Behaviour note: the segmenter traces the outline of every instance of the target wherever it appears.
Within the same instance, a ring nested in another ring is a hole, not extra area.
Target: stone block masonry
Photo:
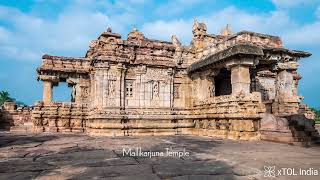
[[[230,26],[223,29],[221,34],[209,34],[205,24],[195,21],[192,28],[192,42],[188,45],[182,45],[177,36],[173,35],[171,42],[149,39],[140,31],[133,29],[128,35],[127,39],[122,39],[120,34],[115,33],[109,28],[96,39],[91,42],[89,48],[84,57],[79,58],[44,55],[42,64],[37,68],[38,80],[43,81],[43,100],[35,104],[31,116],[34,132],[56,132],[87,133],[97,135],[120,136],[189,134],[203,136],[212,136],[240,140],[269,140],[293,143],[311,143],[317,136],[312,118],[312,114],[308,107],[301,104],[302,97],[297,95],[297,86],[301,78],[297,71],[300,58],[310,57],[311,53],[286,49],[279,37],[247,31],[232,33]],[[72,89],[70,102],[56,102],[52,100],[54,86],[58,86],[60,82],[66,82]]]
[[[0,110],[0,129],[5,130],[7,130],[15,132],[22,132],[26,133],[27,132],[32,132],[32,128],[33,126],[31,118],[32,111],[32,107],[17,107],[17,105],[13,102],[5,102],[3,106]]]

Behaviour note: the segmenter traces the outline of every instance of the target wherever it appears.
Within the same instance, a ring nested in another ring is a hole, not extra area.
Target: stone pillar
[[[59,78],[55,76],[45,75],[40,75],[38,78],[43,81],[43,100],[44,104],[47,104],[53,101],[52,100],[53,93],[52,89],[54,85],[58,85],[59,81]]]
[[[291,61],[287,62],[278,62],[274,68],[275,71],[277,71],[276,84],[276,92],[275,101],[272,105],[272,110],[274,114],[285,116],[288,116],[293,114],[297,114],[299,110],[299,104],[301,100],[301,97],[296,94],[297,92],[295,88],[297,83],[296,80],[300,78],[296,76],[296,71],[298,67],[298,62],[294,61]]]
[[[232,93],[233,95],[237,94],[241,92],[248,94],[250,93],[250,85],[251,81],[250,76],[250,68],[253,67],[258,64],[259,61],[253,58],[241,57],[243,58],[234,59],[230,60],[226,63],[226,67],[231,70],[231,75]]]
[[[236,65],[236,66],[231,67],[231,78],[232,90],[232,94],[237,94],[241,92],[245,93],[246,94],[250,93],[250,81],[251,83],[250,76],[249,66],[240,65]]]
[[[294,97],[293,91],[294,83],[293,79],[293,75],[292,73],[287,71],[288,70],[283,70],[279,72],[278,72],[276,81],[277,83],[277,90],[276,94],[279,101],[282,102],[286,101],[288,99],[292,99],[293,95]]]
[[[52,103],[52,94],[53,96],[52,90],[53,86],[51,81],[43,81],[43,102],[46,104],[50,103],[51,101]]]

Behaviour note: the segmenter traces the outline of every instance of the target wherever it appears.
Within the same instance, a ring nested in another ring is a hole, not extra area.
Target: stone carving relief
[[[81,97],[83,98],[85,98],[89,97],[89,87],[82,87],[82,92]]]
[[[180,92],[179,94],[181,84],[175,83],[174,86],[173,94],[174,93],[173,95],[175,99],[181,98],[180,97]]]
[[[152,97],[154,98],[158,98],[159,96],[159,81],[152,81]]]
[[[151,69],[152,68],[147,68],[147,73],[146,71],[145,77],[149,80],[163,80],[168,78],[167,71],[167,69],[160,69],[156,68],[158,69],[153,68]]]
[[[75,102],[77,92],[76,91],[76,85],[72,85],[72,89],[71,98],[71,102]]]
[[[117,81],[113,80],[108,80],[108,95],[109,97],[113,97],[117,94],[114,93],[116,92],[115,87],[115,82]]]
[[[131,80],[126,80],[126,84],[125,82],[126,86],[126,90],[125,88],[126,93],[126,97],[133,97],[133,81]]]

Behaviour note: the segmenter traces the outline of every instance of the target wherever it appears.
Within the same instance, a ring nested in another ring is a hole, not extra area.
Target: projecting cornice
[[[234,57],[243,57],[247,56],[252,57],[261,56],[263,55],[263,51],[260,47],[252,45],[246,44],[240,44],[233,46],[221,51],[209,56],[202,60],[196,62],[190,65],[187,70],[189,74],[199,70],[204,69],[207,67],[223,61],[228,60]]]

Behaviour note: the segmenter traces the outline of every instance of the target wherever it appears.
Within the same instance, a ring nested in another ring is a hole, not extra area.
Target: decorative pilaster
[[[173,108],[174,104],[174,70],[171,68],[169,68],[167,72],[168,76],[169,76],[170,84],[170,108]]]
[[[119,83],[119,94],[120,100],[119,105],[120,103],[120,109],[125,109],[125,76],[127,68],[124,66],[126,65],[118,64],[117,68],[120,75],[117,79],[117,80]]]

